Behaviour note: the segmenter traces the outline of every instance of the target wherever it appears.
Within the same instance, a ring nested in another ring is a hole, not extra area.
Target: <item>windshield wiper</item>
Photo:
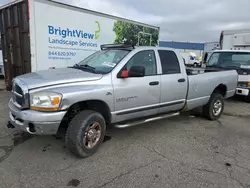
[[[210,65],[205,67],[209,67],[216,68],[225,69],[242,69],[240,67],[234,66],[227,66],[213,65]]]
[[[80,65],[76,64],[80,67],[82,67],[87,68],[93,70],[95,70],[95,67],[90,66],[87,64]]]
[[[69,68],[74,68],[83,70],[84,69],[85,70],[89,70],[94,73],[95,73],[95,68],[86,64],[82,65],[76,64],[72,67]]]
[[[218,68],[224,68],[224,67],[217,65],[208,65],[205,67]]]
[[[228,69],[234,69],[239,70],[243,70],[245,69],[237,66],[226,66],[221,68]]]
[[[73,67],[81,67],[77,64],[74,64]]]
[[[95,73],[95,68],[91,66],[87,65],[89,64],[78,65],[80,64],[76,65],[79,66],[77,68],[90,70],[91,72]]]

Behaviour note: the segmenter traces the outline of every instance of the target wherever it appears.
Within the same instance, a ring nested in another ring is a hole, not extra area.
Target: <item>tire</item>
[[[105,120],[101,114],[97,112],[89,110],[85,110],[87,111],[82,111],[77,114],[71,121],[67,130],[65,140],[67,148],[74,154],[79,157],[82,158],[88,157],[94,154],[98,149],[102,142],[103,142],[106,130],[106,125]],[[91,143],[86,141],[90,140],[90,138],[94,140],[95,144],[93,144],[93,147],[87,147],[90,146],[86,143]],[[96,134],[97,139],[90,137]],[[98,131],[93,128],[94,126],[98,127]],[[86,135],[90,135],[89,137]],[[89,131],[86,130],[88,129]]]
[[[250,93],[249,95],[245,97],[245,102],[250,103]]]
[[[194,67],[198,67],[198,64],[196,63],[194,63]]]
[[[210,120],[216,120],[220,118],[224,110],[224,99],[222,95],[217,93],[213,93],[210,98],[208,103],[204,106],[203,107],[203,116]],[[217,108],[221,109],[216,112],[215,103],[217,103]],[[219,108],[219,104],[220,104],[220,108]]]

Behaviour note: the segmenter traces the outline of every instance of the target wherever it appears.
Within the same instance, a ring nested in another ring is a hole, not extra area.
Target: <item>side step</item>
[[[125,128],[135,126],[141,124],[150,122],[158,120],[165,119],[171,117],[177,116],[181,113],[177,112],[179,113],[175,113],[163,115],[147,119],[145,119],[137,121],[129,122],[125,124],[115,124],[114,127],[119,128]]]

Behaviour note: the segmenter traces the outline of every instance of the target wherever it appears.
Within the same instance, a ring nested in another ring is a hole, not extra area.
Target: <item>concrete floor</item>
[[[111,139],[103,144],[98,152],[94,155],[85,159],[79,159],[74,156],[65,149],[63,140],[57,139],[51,136],[38,136],[30,138],[26,136],[21,137],[17,130],[9,130],[6,128],[7,120],[7,103],[10,96],[10,92],[0,91],[0,188],[35,188],[92,187],[122,188],[143,187],[141,188],[150,187],[175,187],[180,188],[209,187],[214,188],[219,187],[231,188],[250,187],[250,104],[240,101],[234,100],[230,100],[226,102],[225,112],[219,121],[212,122],[199,117],[187,116],[178,116],[167,120],[159,121],[125,129],[110,129],[109,132]]]

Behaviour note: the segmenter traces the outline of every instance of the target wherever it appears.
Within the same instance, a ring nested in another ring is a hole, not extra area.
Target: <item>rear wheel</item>
[[[203,107],[203,114],[207,119],[211,120],[215,120],[219,119],[222,114],[224,110],[224,99],[222,95],[217,93],[213,93],[210,98],[208,103]]]
[[[66,134],[66,145],[71,152],[76,155],[83,158],[86,157],[90,156],[96,152],[103,141],[105,134],[106,129],[106,125],[105,121],[103,117],[100,113],[94,111],[88,110],[80,112],[79,112],[71,121]]]

